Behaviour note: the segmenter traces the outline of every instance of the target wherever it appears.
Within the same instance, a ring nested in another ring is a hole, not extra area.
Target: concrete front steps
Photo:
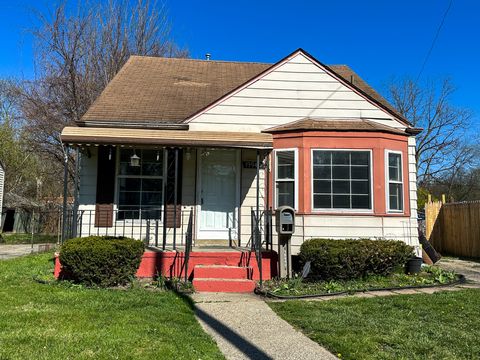
[[[253,271],[252,267],[246,266],[210,265],[195,265],[193,273],[193,286],[197,292],[233,292],[240,293],[253,292],[255,288],[255,282],[252,278]]]

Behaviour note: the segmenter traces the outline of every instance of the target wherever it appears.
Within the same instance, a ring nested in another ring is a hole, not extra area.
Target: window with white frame
[[[277,150],[275,160],[276,167],[275,186],[275,195],[276,193],[275,203],[276,207],[283,206],[289,206],[295,209],[296,199],[296,151],[292,149],[293,150]]]
[[[387,151],[387,164],[388,168],[387,173],[387,196],[388,210],[394,212],[403,212],[403,186],[402,163],[402,154],[398,152]]]
[[[162,150],[143,150],[120,149],[119,164],[117,179],[118,220],[131,219],[160,219],[162,211],[163,199],[164,162]],[[132,154],[140,157],[140,161],[139,166],[132,166],[131,161]]]
[[[312,150],[312,155],[313,209],[337,209],[372,210],[371,172],[371,151],[343,150]]]

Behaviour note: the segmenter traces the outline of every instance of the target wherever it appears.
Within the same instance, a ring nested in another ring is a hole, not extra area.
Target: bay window
[[[358,151],[356,150],[312,150],[312,174],[313,196],[313,209],[372,210],[371,169],[371,152],[367,150]]]
[[[400,152],[387,151],[386,161],[387,163],[387,169],[386,173],[387,179],[387,207],[388,211],[395,212],[403,212],[403,186],[402,163],[402,153]]]

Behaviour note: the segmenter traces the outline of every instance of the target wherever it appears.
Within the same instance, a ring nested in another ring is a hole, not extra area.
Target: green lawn
[[[451,283],[459,279],[455,272],[442,269],[436,266],[427,266],[418,274],[407,275],[403,271],[393,273],[387,276],[381,275],[371,275],[364,278],[347,280],[313,281],[304,280],[300,277],[287,280],[283,279],[277,279],[269,280],[264,282],[264,289],[274,295],[287,296],[315,295],[320,294],[326,294],[338,292],[349,292],[364,291],[374,289],[397,288],[412,286],[426,286],[439,285]]]
[[[343,359],[480,359],[480,343],[478,339],[480,332],[480,290],[463,290],[455,292],[444,292],[432,294],[410,295],[370,298],[349,298],[336,300],[307,302],[301,301],[276,302],[269,304],[278,314],[312,339]]]
[[[202,329],[194,317],[190,302],[171,292],[155,292],[142,289],[128,290],[103,290],[41,284],[33,281],[33,275],[43,275],[52,270],[51,254],[40,254],[0,262],[0,359],[180,359],[222,359],[223,357],[212,340]]]

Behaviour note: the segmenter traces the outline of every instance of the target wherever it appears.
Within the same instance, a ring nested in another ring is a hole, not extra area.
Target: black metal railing
[[[193,207],[190,211],[187,228],[185,242],[185,258],[184,262],[185,272],[184,276],[185,278],[185,282],[189,281],[188,280],[188,269],[190,254],[191,251],[193,246],[193,228],[194,230],[193,222],[194,218]]]
[[[174,211],[171,209],[167,211],[163,208],[129,209],[106,209],[98,208],[94,210],[87,209],[69,210],[64,212],[66,219],[66,227],[63,229],[64,239],[75,237],[81,237],[94,235],[101,236],[119,236],[128,237],[144,241],[147,245],[166,248],[166,246],[175,248],[186,244],[189,227],[189,218],[193,216],[193,209],[189,208],[185,209],[178,209]],[[191,233],[193,233],[193,228],[191,228]]]
[[[257,212],[252,208],[251,211],[251,237],[249,241],[251,251],[255,253],[259,271],[260,288],[263,284],[262,265],[262,253],[263,249],[267,250],[272,249],[273,232],[272,211],[271,209],[266,210]],[[262,233],[263,235],[263,242],[262,239]]]

